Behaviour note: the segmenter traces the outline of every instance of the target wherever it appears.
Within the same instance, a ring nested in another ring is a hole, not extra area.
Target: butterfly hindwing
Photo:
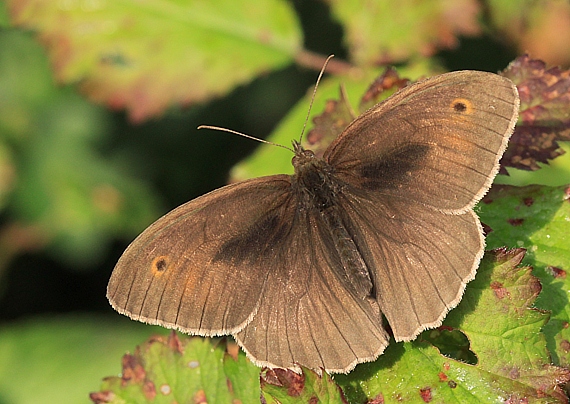
[[[471,211],[455,215],[442,213],[419,203],[409,203],[403,206],[400,200],[387,197],[356,196],[356,192],[343,195],[341,203],[351,222],[355,239],[374,279],[375,288],[374,295],[380,309],[389,322],[396,340],[411,340],[423,330],[440,325],[446,313],[459,303],[467,282],[473,279],[479,262],[483,254],[484,241],[478,217]]]
[[[299,363],[314,369],[322,368],[332,372],[346,372],[360,362],[372,360],[380,354],[388,344],[388,336],[382,325],[381,314],[376,303],[371,299],[362,299],[351,293],[345,281],[335,273],[335,267],[342,265],[339,254],[331,240],[332,234],[316,210],[298,212],[294,221],[292,235],[276,252],[274,267],[280,267],[279,272],[290,274],[287,278],[270,277],[267,282],[263,299],[255,317],[236,337],[237,341],[259,365],[293,368]]]

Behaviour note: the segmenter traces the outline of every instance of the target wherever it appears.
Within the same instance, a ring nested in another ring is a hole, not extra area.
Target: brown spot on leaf
[[[147,400],[149,401],[153,401],[157,394],[156,389],[156,388],[153,382],[149,380],[147,380],[143,385],[143,393]]]
[[[507,296],[509,296],[509,294],[508,290],[504,287],[502,283],[496,281],[492,281],[490,285],[490,288],[494,291],[495,295],[498,299],[502,299]]]
[[[520,397],[515,394],[513,394],[506,399],[505,404],[528,404],[528,398],[524,397]]]
[[[207,399],[204,390],[199,390],[194,394],[193,399],[193,403],[196,404],[207,404]]]
[[[439,372],[438,374],[439,380],[440,382],[444,382],[448,380],[448,379],[447,375],[443,372]]]
[[[94,404],[104,404],[112,402],[115,398],[116,397],[114,392],[110,391],[104,391],[100,392],[94,392],[89,394],[90,399],[92,400]]]
[[[496,262],[499,263],[505,263],[510,261],[510,265],[515,266],[519,265],[522,261],[526,253],[526,249],[522,248],[517,248],[509,249],[505,247],[500,247],[491,251],[494,253]]]
[[[523,199],[523,203],[528,207],[532,206],[534,203],[534,199],[531,197],[527,197]]]
[[[172,330],[168,337],[167,344],[168,347],[174,351],[183,354],[183,349],[182,344],[176,332],[177,331]]]
[[[556,278],[558,278],[562,279],[566,278],[566,271],[558,267],[552,266],[547,266],[546,269],[547,272]]]
[[[146,373],[144,368],[138,358],[137,355],[125,354],[122,359],[122,385],[141,383],[146,378]]]
[[[420,390],[420,395],[423,401],[427,403],[431,401],[433,397],[432,396],[431,387],[425,387],[421,389]]]
[[[507,220],[509,224],[510,224],[513,226],[519,226],[523,224],[524,220],[523,218],[512,218]]]
[[[285,387],[289,396],[296,397],[300,395],[304,388],[305,382],[305,376],[292,371],[293,370],[288,370],[276,368],[277,369],[268,369],[261,374],[260,380],[262,384],[265,383],[280,387]]]
[[[567,353],[570,352],[570,342],[567,340],[562,340],[560,343],[560,347],[563,351]]]
[[[493,232],[493,230],[490,226],[485,223],[480,223],[482,224],[483,232],[484,236],[486,236],[492,232]]]
[[[541,292],[542,288],[542,284],[541,284],[539,279],[535,277],[531,277],[531,278],[529,281],[529,287],[534,297],[535,296],[536,297]]]
[[[520,372],[518,368],[514,367],[509,371],[509,377],[513,380],[515,380],[519,378],[520,376]]]
[[[383,99],[387,98],[388,96],[405,87],[409,84],[409,80],[404,78],[400,78],[396,70],[390,67],[388,67],[369,87],[361,99],[359,108],[360,112],[364,112],[376,104]],[[383,93],[388,92],[388,95]]]
[[[281,387],[284,385],[281,381],[277,376],[276,371],[275,373],[274,369],[266,368],[261,372],[260,377],[260,381],[262,385],[262,387],[264,383],[269,384],[275,386]]]
[[[445,371],[449,371],[450,367],[450,364],[447,362],[446,361],[443,365],[444,372]]]
[[[379,394],[374,397],[374,398],[367,400],[366,404],[384,404],[385,402],[383,395],[380,392]]]
[[[457,387],[457,383],[455,381],[451,380],[449,381],[448,382],[448,386],[453,389]]]
[[[309,400],[308,399],[308,404],[318,404],[319,402],[319,401],[318,397],[314,396],[311,396]]]

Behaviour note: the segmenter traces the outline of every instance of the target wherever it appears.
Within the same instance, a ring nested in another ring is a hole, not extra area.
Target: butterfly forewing
[[[284,175],[256,179],[227,186],[182,205],[157,221],[147,229],[129,246],[116,265],[108,286],[108,297],[114,308],[134,319],[178,329],[200,335],[212,335],[227,334],[243,328],[257,310],[267,277],[281,275],[275,273],[273,248],[280,243],[279,238],[284,237],[291,225],[287,218],[295,213],[296,205],[290,192],[290,177]]]
[[[404,201],[416,201],[444,211],[460,212],[471,208],[483,195],[489,187],[498,169],[498,162],[504,151],[518,115],[518,93],[511,81],[495,74],[471,71],[460,71],[446,74],[422,81],[405,88],[384,102],[377,105],[355,120],[333,143],[325,153],[324,158],[335,167],[339,178],[360,186],[367,191],[391,195]]]

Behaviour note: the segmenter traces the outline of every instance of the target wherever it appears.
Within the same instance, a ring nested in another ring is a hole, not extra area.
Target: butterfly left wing
[[[290,176],[280,175],[246,181],[221,188],[187,203],[169,213],[146,229],[127,249],[115,267],[108,286],[108,298],[116,310],[134,319],[200,335],[234,335],[255,364],[295,368],[297,363],[316,369],[322,368],[338,372],[347,371],[357,363],[376,358],[386,347],[388,340],[376,302],[369,299],[363,300],[348,292],[331,268],[341,264],[329,230],[314,210],[300,210],[295,193],[291,192]]]
[[[281,175],[254,179],[226,186],[188,202],[160,218],[135,239],[123,254],[116,265],[108,284],[107,295],[112,306],[119,312],[137,320],[200,335],[226,335],[240,330],[252,319],[259,305],[266,280],[271,275],[272,249],[288,231],[290,225],[287,220],[297,206],[291,193],[290,176]]]

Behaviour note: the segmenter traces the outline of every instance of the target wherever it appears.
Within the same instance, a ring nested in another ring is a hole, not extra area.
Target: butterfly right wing
[[[349,218],[345,221],[369,268],[374,284],[374,294],[381,310],[388,320],[396,340],[412,340],[423,330],[440,325],[447,312],[459,303],[467,282],[473,279],[484,249],[484,240],[480,223],[472,209],[490,186],[517,119],[519,100],[517,90],[511,81],[498,75],[482,72],[465,71],[444,74],[417,83],[405,88],[356,119],[326,150],[324,158],[335,169],[335,178],[343,187],[338,203]]]
[[[159,219],[134,240],[118,261],[109,282],[107,296],[112,306],[119,312],[137,320],[200,335],[223,335],[238,331],[251,321],[257,310],[266,282],[271,273],[273,248],[281,243],[281,239],[287,237],[291,226],[289,219],[296,209],[296,202],[291,192],[290,176],[280,175],[246,181],[226,186],[186,203]]]

